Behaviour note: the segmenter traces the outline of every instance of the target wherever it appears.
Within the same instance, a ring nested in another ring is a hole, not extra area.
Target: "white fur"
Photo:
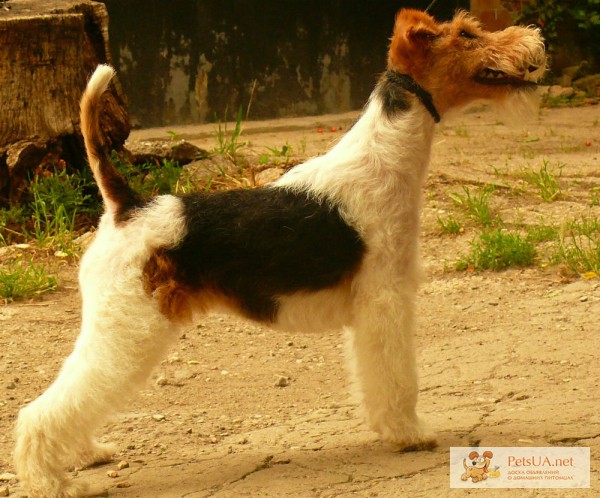
[[[112,447],[98,444],[93,436],[103,422],[136,391],[165,352],[176,333],[171,323],[160,313],[155,302],[145,293],[142,283],[143,267],[153,250],[160,246],[175,245],[184,235],[181,201],[171,196],[164,196],[157,199],[133,220],[122,228],[116,228],[110,215],[104,214],[94,241],[81,261],[80,280],[83,303],[82,327],[73,352],[66,360],[57,378],[47,391],[21,411],[18,418],[15,460],[20,477],[34,497],[76,497],[84,492],[82,485],[67,481],[64,472],[65,467],[75,464],[83,465],[108,458],[115,451]]]
[[[373,97],[361,118],[344,138],[328,153],[292,170],[278,181],[276,185],[299,189],[305,189],[338,202],[347,221],[357,228],[367,247],[367,254],[352,284],[352,314],[348,319],[351,341],[351,367],[356,376],[367,418],[372,428],[385,438],[402,446],[414,446],[432,442],[433,438],[418,420],[415,410],[418,389],[413,341],[414,325],[414,297],[419,280],[418,243],[421,188],[426,175],[435,123],[426,109],[418,103],[400,118],[389,120],[384,116],[379,100]],[[313,317],[318,313],[311,309]]]

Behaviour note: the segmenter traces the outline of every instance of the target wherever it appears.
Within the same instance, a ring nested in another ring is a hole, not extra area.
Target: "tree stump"
[[[111,62],[108,47],[108,15],[104,4],[86,0],[0,0],[0,205],[19,201],[28,174],[41,164],[52,165],[63,159],[69,167],[82,168],[85,164],[85,155],[80,131],[79,102],[88,78],[98,64]],[[102,118],[102,126],[110,146],[119,151],[130,131],[129,117],[125,108],[124,97],[120,84],[116,82],[104,98],[106,111]]]

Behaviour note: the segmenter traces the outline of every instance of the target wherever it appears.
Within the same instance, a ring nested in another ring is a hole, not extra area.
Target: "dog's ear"
[[[405,72],[414,76],[410,70],[415,66],[420,64],[422,58],[426,53],[431,43],[440,33],[440,29],[434,18],[423,12],[412,9],[402,9],[397,13],[393,33],[388,54],[388,68]]]
[[[473,460],[479,457],[479,453],[475,451],[472,451],[469,455],[469,459],[472,460]]]
[[[486,451],[483,453],[483,457],[486,458],[491,459],[493,457],[493,453],[490,451]]]

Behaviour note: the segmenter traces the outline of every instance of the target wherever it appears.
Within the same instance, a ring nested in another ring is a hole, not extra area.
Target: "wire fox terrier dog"
[[[369,426],[387,440],[412,449],[435,446],[435,439],[415,413],[418,391],[413,338],[415,296],[419,279],[418,250],[421,191],[427,171],[435,125],[447,112],[482,98],[509,106],[532,93],[547,65],[543,41],[537,29],[513,26],[499,32],[487,32],[465,12],[459,12],[451,22],[439,23],[426,13],[403,9],[397,14],[387,65],[362,114],[350,131],[326,154],[295,167],[275,183],[262,188],[211,193],[202,192],[142,199],[113,167],[100,130],[101,98],[115,72],[108,66],[97,67],[81,100],[82,128],[90,165],[106,206],[95,239],[81,260],[80,283],[83,302],[82,328],[73,352],[48,390],[21,411],[17,422],[15,460],[17,472],[26,489],[35,497],[73,497],[84,493],[83,484],[68,480],[65,468],[109,459],[114,447],[95,441],[94,433],[141,386],[177,335],[176,328],[196,314],[222,308],[274,328],[296,331],[348,329],[353,367]]]

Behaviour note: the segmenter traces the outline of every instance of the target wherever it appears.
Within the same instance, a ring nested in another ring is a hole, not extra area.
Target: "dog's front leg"
[[[384,440],[390,441],[405,449],[423,449],[435,446],[435,436],[425,428],[416,413],[418,390],[413,339],[413,293],[382,290],[375,295],[364,296],[358,300],[354,323],[350,335],[353,368],[368,422],[371,428],[380,434]]]

